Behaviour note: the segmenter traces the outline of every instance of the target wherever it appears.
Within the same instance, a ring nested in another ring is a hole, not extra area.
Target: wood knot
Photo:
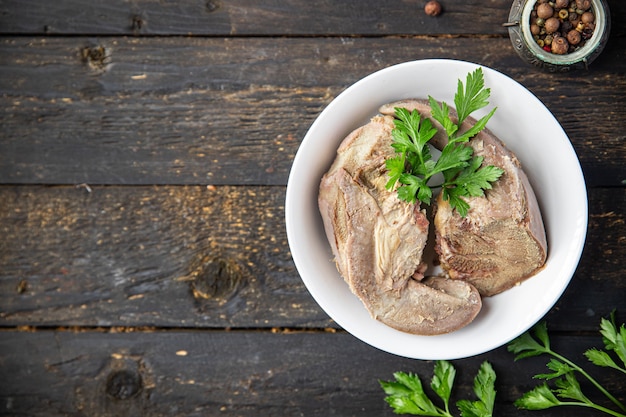
[[[133,32],[137,32],[142,30],[144,28],[145,24],[145,20],[139,15],[133,15],[131,19],[131,29]]]
[[[135,397],[142,389],[143,385],[141,376],[139,373],[123,369],[125,370],[117,370],[112,372],[108,377],[106,383],[106,393],[111,397],[118,400],[126,400]]]
[[[92,69],[98,71],[104,71],[106,67],[110,60],[110,53],[104,46],[100,45],[90,46],[83,47],[80,51],[81,58],[83,62],[88,65]]]
[[[28,291],[29,285],[27,281],[25,280],[20,280],[17,286],[16,285],[16,290],[18,294],[23,294]]]
[[[191,273],[191,289],[195,299],[213,300],[217,301],[221,304],[225,303],[235,295],[243,284],[243,275],[239,264],[234,260],[216,257],[212,258],[204,258],[199,261],[197,265]]]
[[[208,0],[206,3],[206,8],[207,12],[211,13],[217,11],[221,6],[221,2],[217,0]]]

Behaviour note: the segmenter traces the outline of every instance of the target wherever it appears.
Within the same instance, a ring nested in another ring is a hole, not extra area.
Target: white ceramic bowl
[[[482,311],[471,324],[455,332],[437,336],[419,336],[401,332],[387,326],[372,318],[359,299],[353,294],[336,269],[317,205],[318,188],[321,178],[333,161],[339,144],[349,132],[369,121],[380,105],[400,99],[432,96],[451,105],[458,81],[477,68],[477,64],[451,60],[422,60],[395,65],[369,75],[348,88],[333,100],[314,122],[303,140],[294,160],[287,187],[285,208],[287,235],[294,262],[309,292],[325,312],[343,328],[361,340],[384,351],[409,358],[424,359],[455,359],[481,354],[503,345],[530,328],[546,314],[557,301],[570,281],[579,261],[586,235],[588,214],[586,188],[578,159],[565,132],[547,108],[531,93],[517,82],[494,70],[482,66],[486,86],[491,89],[490,106],[472,115],[480,117],[495,105],[498,109],[487,126],[496,135],[518,156],[537,194],[547,232],[549,251],[545,269],[521,284],[499,295],[484,299]]]

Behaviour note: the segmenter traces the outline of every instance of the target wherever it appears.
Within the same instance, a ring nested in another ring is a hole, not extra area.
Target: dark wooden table
[[[626,317],[626,228],[625,219],[626,187],[626,1],[610,0],[613,30],[605,50],[588,71],[552,74],[524,64],[514,52],[504,26],[512,1],[443,0],[444,14],[435,18],[424,15],[424,1],[379,1],[125,0],[93,1],[0,0],[0,415],[19,416],[392,416],[378,382],[403,369],[430,378],[433,362],[404,359],[372,348],[342,330],[319,308],[302,283],[291,259],[284,224],[284,197],[291,162],[306,131],[320,111],[340,92],[364,75],[397,63],[424,58],[453,58],[480,63],[509,75],[535,93],[559,119],[577,152],[588,184],[589,208],[588,236],[581,262],[565,294],[546,316],[554,347],[582,364],[584,349],[601,345],[598,322],[615,308],[621,323]],[[497,416],[588,416],[590,411],[570,408],[538,412],[517,411],[511,402],[537,384],[532,375],[545,370],[546,357],[515,362],[505,346],[477,357],[453,361],[458,371],[455,399],[471,397],[471,381],[481,361],[490,360],[497,373]],[[622,401],[626,400],[624,375],[591,367],[590,371]],[[593,389],[586,390],[591,399],[603,400]]]

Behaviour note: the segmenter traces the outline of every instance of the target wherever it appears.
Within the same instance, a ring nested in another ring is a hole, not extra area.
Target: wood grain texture
[[[425,1],[412,0],[381,2],[369,0],[353,0],[337,2],[315,2],[304,0],[283,1],[279,0],[218,0],[196,1],[115,0],[106,2],[75,0],[52,3],[44,0],[1,0],[0,5],[0,31],[4,33],[60,35],[65,34],[92,35],[96,34],[117,35],[194,35],[241,36],[274,35],[377,36],[405,34],[428,35],[452,34],[456,35],[477,34],[508,36],[502,24],[507,22],[512,1],[506,0],[448,2],[443,2],[443,13],[435,18],[426,15],[423,8]],[[624,36],[624,26],[619,24],[626,13],[626,5],[621,0],[608,0],[613,17],[613,34]]]
[[[309,126],[326,105],[346,87],[373,71],[407,60],[429,58],[447,58],[477,61],[503,72],[529,88],[550,109],[563,126],[578,153],[589,186],[620,186],[625,176],[626,144],[622,120],[626,120],[626,38],[611,39],[605,55],[594,62],[592,72],[551,75],[522,64],[507,39],[427,38],[296,39],[104,38],[1,38],[0,54],[3,58],[0,81],[0,183],[47,184],[172,184],[285,185],[294,155]]]
[[[261,327],[284,326],[326,327],[329,321],[312,300],[295,271],[287,243],[284,225],[284,188],[238,187],[98,187],[89,192],[82,188],[66,187],[4,187],[0,189],[2,240],[0,244],[0,303],[4,324],[18,324],[110,326],[123,325],[179,327]],[[15,291],[23,280],[24,291]]]
[[[365,344],[346,333],[294,333],[201,331],[135,332],[128,333],[53,331],[24,332],[2,331],[0,341],[0,354],[5,364],[0,370],[0,406],[8,415],[116,417],[135,416],[324,416],[394,416],[377,381],[393,379],[393,371],[417,372],[427,386],[432,375],[433,362],[411,360],[384,353]],[[545,371],[546,357],[533,358],[515,362],[505,347],[488,354],[452,362],[458,371],[452,399],[474,399],[471,382],[481,363],[487,359],[497,373],[496,415],[518,415],[511,402],[540,383],[531,376]],[[579,362],[585,349],[603,346],[598,334],[584,337],[569,336],[558,338],[552,348],[559,350],[566,346],[569,352],[580,352]],[[605,372],[597,378],[620,399],[625,400],[624,384],[617,373]],[[566,410],[569,417],[588,416],[588,410],[571,407]],[[583,383],[584,390],[591,399],[603,401],[594,388]]]
[[[318,307],[302,283],[290,255],[284,224],[284,187],[203,187],[199,186],[119,187],[93,187],[91,191],[73,187],[5,187],[0,187],[0,272],[0,326],[131,326],[237,328],[259,327],[322,328],[336,326]],[[567,291],[549,316],[558,330],[591,330],[597,326],[598,317],[622,306],[626,296],[626,286],[619,266],[626,255],[624,243],[626,229],[623,208],[626,203],[626,189],[591,189],[590,219],[586,246],[578,269]]]
[[[258,1],[250,0],[169,1],[137,0],[131,2],[119,0],[105,2],[72,0],[61,2],[3,0],[0,4],[0,30],[5,33],[73,34],[154,35],[222,35],[237,36],[264,35],[317,35],[332,36],[357,34],[362,35],[469,33],[506,35],[506,29],[501,26],[508,19],[510,1],[492,1],[488,13],[475,13],[484,3],[474,0],[451,5],[437,19],[427,16],[420,1],[385,2],[367,1],[315,2],[304,0],[289,1],[271,0]]]
[[[241,416],[392,416],[377,380],[391,378],[394,371],[418,372],[428,384],[434,362],[409,360],[374,349],[346,333],[321,310],[305,288],[291,258],[284,225],[285,186],[293,158],[309,126],[334,97],[363,76],[397,63],[426,58],[460,59],[490,66],[524,85],[548,107],[563,126],[579,156],[587,182],[590,211],[586,243],[578,269],[561,299],[546,315],[554,348],[585,365],[584,349],[602,346],[597,323],[617,307],[619,322],[624,322],[626,283],[624,279],[626,180],[626,0],[609,0],[613,28],[605,51],[586,72],[551,75],[523,63],[515,54],[502,23],[507,20],[511,0],[446,0],[440,18],[424,16],[424,1],[192,0],[0,0],[0,415],[14,417]],[[476,357],[454,361],[458,371],[454,399],[472,398],[472,379],[481,362],[489,359],[498,374],[496,415],[588,417],[588,411],[569,408],[530,413],[515,410],[512,401],[539,383],[530,377],[545,370],[546,357],[517,361],[503,347]],[[624,402],[626,385],[619,375],[590,367],[594,375]],[[593,387],[584,386],[585,393],[594,400],[603,401]]]

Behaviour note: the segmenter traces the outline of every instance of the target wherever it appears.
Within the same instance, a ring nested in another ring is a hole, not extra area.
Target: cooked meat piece
[[[481,307],[481,300],[475,288],[464,282],[438,278],[422,280],[426,264],[422,263],[422,254],[427,241],[429,222],[419,206],[400,201],[395,193],[384,189],[387,180],[385,160],[393,154],[391,132],[395,125],[391,116],[376,116],[366,125],[354,131],[342,142],[330,170],[323,176],[320,186],[318,202],[326,233],[332,249],[338,270],[353,292],[363,303],[373,317],[392,327],[405,332],[427,335],[446,333],[462,327],[474,319]]]
[[[494,165],[504,169],[504,173],[491,190],[487,190],[484,197],[466,198],[470,207],[467,217],[463,218],[439,195],[435,204],[436,249],[443,269],[454,279],[463,279],[473,284],[483,296],[496,295],[535,274],[544,266],[547,254],[547,240],[538,202],[526,175],[515,155],[486,128],[468,142],[476,154],[484,157],[483,165]],[[429,104],[423,100],[404,100],[381,107],[381,113],[393,113],[393,107],[404,107],[410,110],[416,109],[424,116],[431,117]],[[445,144],[445,135],[438,135],[433,142],[441,149]],[[460,131],[466,131],[476,121],[468,117]],[[431,118],[435,127],[440,125]]]

